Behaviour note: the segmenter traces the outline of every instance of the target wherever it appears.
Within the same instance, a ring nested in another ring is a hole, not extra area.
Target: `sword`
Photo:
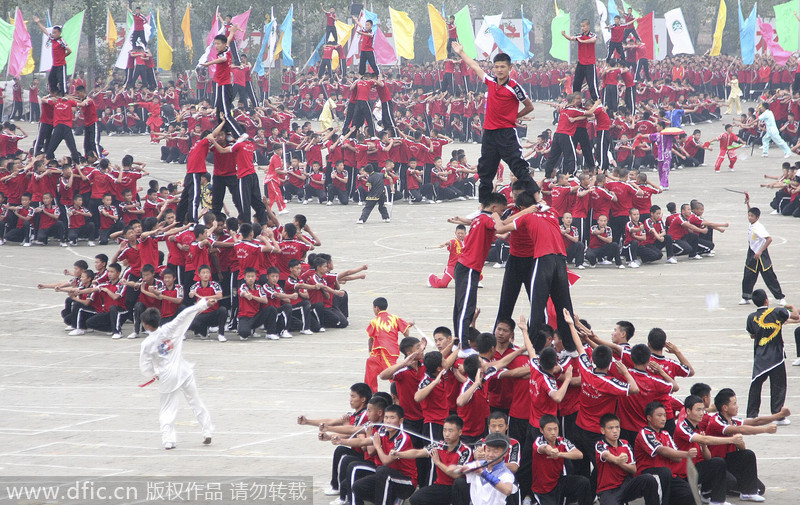
[[[138,387],[142,388],[147,386],[151,384],[157,380],[158,378],[158,376],[156,376],[144,383],[139,385]]]

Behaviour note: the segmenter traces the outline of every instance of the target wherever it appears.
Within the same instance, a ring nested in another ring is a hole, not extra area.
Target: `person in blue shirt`
[[[777,127],[774,115],[766,103],[760,103],[758,110],[758,120],[764,124],[765,130],[762,139],[762,157],[768,157],[769,154],[770,140],[783,150],[784,154],[784,158],[789,158],[792,154],[790,149],[786,142],[781,138],[780,133]]]

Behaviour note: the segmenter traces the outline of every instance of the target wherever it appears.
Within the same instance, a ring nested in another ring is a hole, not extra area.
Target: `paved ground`
[[[447,253],[424,249],[451,238],[454,227],[444,221],[448,216],[469,213],[477,207],[473,200],[439,205],[396,205],[390,225],[373,218],[365,227],[354,225],[361,208],[290,204],[290,211],[305,213],[340,271],[365,263],[369,265],[368,279],[346,285],[350,295],[351,328],[277,342],[191,341],[184,347],[187,358],[195,363],[200,392],[212,414],[217,430],[212,446],[203,447],[191,411],[184,407],[178,416],[179,450],[167,452],[160,448],[157,419],[158,395],[154,388],[136,388],[142,379],[137,369],[138,341],[111,341],[105,334],[67,337],[57,313],[64,296],[36,290],[36,283],[60,280],[60,271],[79,258],[89,259],[98,252],[113,253],[113,247],[21,248],[10,244],[0,249],[0,296],[4,303],[4,335],[0,342],[0,474],[30,476],[306,475],[313,476],[317,503],[328,503],[321,492],[329,477],[331,445],[316,441],[315,429],[296,425],[299,413],[313,417],[339,415],[347,410],[348,387],[362,378],[366,347],[365,327],[372,315],[370,301],[378,295],[388,297],[391,311],[413,321],[425,332],[451,323],[452,289],[434,290],[425,286],[426,274],[443,270]],[[705,203],[708,220],[730,222],[729,232],[717,235],[717,257],[694,262],[681,259],[678,265],[657,264],[623,271],[605,268],[584,271],[573,291],[574,306],[603,334],[608,335],[617,319],[630,319],[637,327],[636,343],[654,326],[662,327],[692,361],[698,376],[679,382],[685,393],[694,380],[710,383],[715,390],[729,386],[740,393],[739,404],[745,403],[751,368],[751,344],[743,324],[752,307],[738,307],[747,223],[741,196],[722,189],[748,190],[764,212],[763,222],[773,235],[772,258],[789,302],[797,302],[799,286],[795,219],[768,215],[771,190],[758,189],[764,173],[777,173],[783,160],[774,148],[770,159],[742,156],[734,173],[713,174],[711,166],[672,172],[672,192],[653,198],[660,205],[697,198]],[[798,422],[775,435],[751,437],[747,442],[759,455],[759,474],[767,486],[769,503],[794,504],[800,488],[795,476],[800,460],[795,451],[800,437]],[[126,152],[147,163],[154,176],[166,180],[181,179],[183,167],[158,164],[158,149],[142,137],[113,137],[102,142],[117,161]],[[493,317],[503,271],[487,268],[479,298],[484,329]],[[789,367],[789,407],[800,412],[800,369]],[[722,132],[720,123],[702,125],[705,139]],[[547,127],[548,109],[532,125],[531,134]],[[710,312],[706,297],[719,297],[719,308]],[[471,161],[477,160],[478,145],[466,145]],[[528,304],[520,300],[518,312],[528,312]]]

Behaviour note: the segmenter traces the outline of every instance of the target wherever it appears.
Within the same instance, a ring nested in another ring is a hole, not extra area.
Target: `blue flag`
[[[748,65],[753,64],[754,60],[755,48],[756,23],[757,17],[757,4],[754,4],[752,11],[747,20],[744,19],[741,8],[741,4],[739,2],[738,9],[740,40],[740,48],[743,64]]]
[[[530,40],[529,35],[533,27],[532,22],[525,18],[524,13],[523,7],[521,5],[521,16],[523,27],[523,47],[525,51],[526,55],[526,59],[534,56],[530,48]]]
[[[319,42],[306,63],[304,67],[305,68],[316,65],[322,58],[322,54],[321,49],[325,41],[324,35]]]
[[[377,14],[368,10],[364,9],[364,14],[365,20],[371,20],[374,26],[378,26],[379,22]]]
[[[607,7],[608,15],[608,20],[609,24],[613,24],[614,16],[621,16],[617,8],[615,0],[608,0],[608,9]]]
[[[489,29],[499,49],[510,56],[511,60],[515,62],[526,60],[526,55],[505,35],[501,29],[495,26],[490,26]]]
[[[435,47],[432,33],[428,40],[428,48],[431,54],[435,57],[436,54]]]
[[[291,54],[293,19],[293,5],[291,5],[288,13],[280,27],[282,34],[281,45],[283,66],[294,66],[294,61]]]
[[[269,41],[270,34],[272,30],[275,23],[275,19],[272,19],[269,24],[265,25],[263,33],[262,42],[256,61],[254,65],[254,70],[259,76],[263,76],[265,72],[263,65],[264,54],[268,45]]]

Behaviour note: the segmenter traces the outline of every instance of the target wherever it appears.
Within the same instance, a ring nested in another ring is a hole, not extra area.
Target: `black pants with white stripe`
[[[362,125],[366,124],[368,134],[370,137],[375,136],[375,127],[370,105],[366,100],[357,100],[355,103],[352,116],[352,121],[348,128],[358,130]],[[349,130],[343,127],[343,132],[348,132]]]
[[[237,138],[246,132],[242,127],[233,117],[231,113],[231,105],[233,98],[232,84],[222,85],[215,83],[215,89],[214,106],[216,110],[216,118],[219,118],[220,111],[225,115],[225,124],[224,128],[226,132]]]
[[[531,178],[529,164],[522,158],[520,145],[515,128],[503,128],[492,130],[484,130],[481,142],[481,155],[478,161],[477,171],[479,178],[478,196],[480,203],[484,201],[492,191],[494,180],[501,160],[505,162],[518,180],[526,181],[531,187],[530,191],[534,193],[539,191],[538,185]]]
[[[226,176],[214,175],[212,178],[212,212],[216,215],[222,211],[226,189],[231,195],[236,209],[241,213],[242,206],[238,188],[238,178],[234,175]]]
[[[46,152],[53,130],[53,125],[50,124],[40,123],[36,139],[34,145],[34,150],[35,156]],[[0,109],[0,113],[2,112]]]
[[[352,489],[354,483],[360,479],[375,472],[376,465],[370,460],[365,460],[362,453],[357,456],[343,456],[340,466],[346,470],[339,474],[339,487],[340,499],[353,505],[355,502],[355,498]]]
[[[201,192],[201,173],[187,173],[184,178],[183,189],[176,213],[177,218],[185,223],[192,222],[197,222],[202,199]],[[224,193],[224,185],[223,187],[223,195]]]
[[[311,308],[311,303],[307,300],[302,300],[291,306],[291,317],[289,331],[301,331],[310,330],[314,332],[318,332],[320,327],[320,323],[316,318],[312,317],[310,312]]]
[[[598,99],[597,78],[594,64],[588,65],[577,63],[573,83],[573,92],[581,92],[581,88],[584,81],[586,81],[592,99],[596,101]]]
[[[660,505],[661,503],[659,488],[659,480],[653,475],[643,474],[635,477],[628,477],[620,487],[606,490],[598,494],[599,501],[600,505],[616,505],[633,501],[638,498],[643,498],[645,505]],[[724,492],[723,497],[720,501],[724,501]]]
[[[101,153],[100,140],[100,131],[96,122],[95,124],[85,126],[84,131],[84,142],[83,144],[85,157],[89,157],[89,153],[94,153],[98,158]]]
[[[761,396],[763,384],[769,379],[770,383],[770,410],[772,414],[776,414],[782,409],[785,404],[787,389],[787,375],[785,361],[770,370],[752,379],[749,391],[747,407],[747,418],[753,418],[758,417],[761,404]]]
[[[61,65],[59,66],[52,66],[52,67],[48,75],[48,84],[50,91],[59,90],[66,94],[67,90],[67,86],[66,65]]]
[[[393,505],[396,499],[407,499],[413,494],[415,487],[411,478],[405,475],[398,470],[385,466],[380,466],[376,468],[375,473],[362,478],[356,481],[353,486],[353,491],[356,505],[363,505],[366,500],[377,505]]]
[[[605,173],[609,169],[610,165],[609,152],[611,139],[609,131],[605,130],[596,131],[596,135],[594,151],[595,159],[595,165]]]
[[[564,133],[558,132],[554,134],[552,143],[544,169],[546,178],[551,178],[561,156],[564,158],[563,167],[563,173],[575,173],[576,158],[575,147],[572,137]]]
[[[128,316],[128,311],[121,309],[115,305],[110,307],[108,312],[98,313],[90,317],[86,322],[86,327],[106,332],[121,333],[122,326]]]
[[[455,291],[455,299],[453,313],[454,333],[456,338],[458,338],[462,345],[466,345],[470,325],[474,316],[477,305],[477,291],[480,278],[480,271],[469,268],[460,263],[456,263],[454,269]]]
[[[49,158],[53,157],[56,149],[58,148],[63,139],[66,143],[73,160],[80,160],[81,156],[77,149],[74,136],[71,128],[63,123],[58,125],[54,126],[51,137],[47,145],[46,154],[48,159]]]
[[[530,286],[531,276],[533,265],[533,257],[521,257],[513,255],[509,255],[506,265],[501,290],[497,317],[496,321],[513,318],[513,312],[522,286],[524,285],[529,299],[531,294]]]
[[[421,487],[410,497],[409,501],[411,505],[444,505],[448,504],[455,505],[469,505],[470,501],[469,488],[465,478],[462,477],[455,480],[453,485],[448,485],[434,484],[430,486]]]
[[[255,216],[259,223],[263,225],[267,223],[267,218],[266,207],[261,198],[261,193],[257,174],[250,174],[238,179],[238,189],[241,208],[239,209],[239,220],[244,223],[251,223],[251,209],[255,214]]]
[[[545,323],[555,328],[554,321],[546,321],[547,305],[548,298],[552,300],[555,307],[558,331],[560,335],[569,335],[570,330],[564,319],[563,310],[573,311],[566,265],[566,257],[559,254],[550,254],[534,259],[531,281],[530,297],[531,309],[528,331],[537,352],[544,348],[545,342],[543,336],[539,336],[539,331]],[[567,351],[576,350],[573,342],[563,339],[564,346]]]
[[[377,75],[381,73],[380,72],[376,60],[375,56],[374,51],[360,51],[359,74],[363,76],[366,73],[367,67],[368,62],[373,73]]]
[[[334,452],[332,460],[332,469],[330,485],[334,489],[339,489],[339,481],[340,475],[347,469],[342,467],[342,462],[345,461],[344,456],[351,456],[355,458],[362,457],[363,459],[363,454],[356,451],[356,450],[346,446],[337,446]]]

